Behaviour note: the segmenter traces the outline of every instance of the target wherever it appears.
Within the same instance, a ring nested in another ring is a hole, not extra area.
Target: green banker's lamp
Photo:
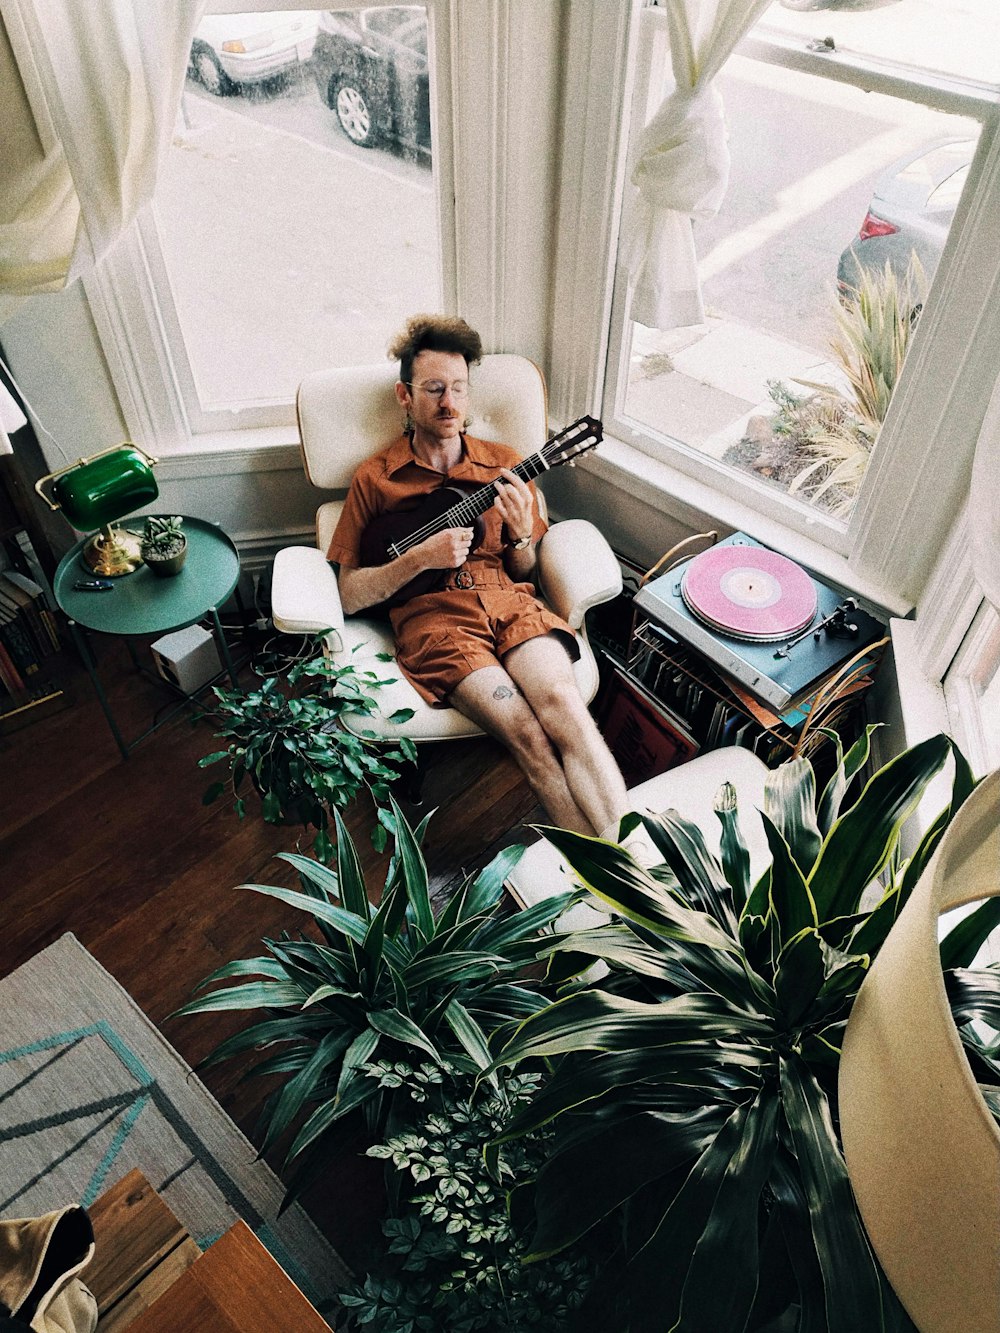
[[[37,480],[35,489],[52,510],[61,511],[73,526],[83,533],[98,528],[84,545],[81,557],[94,573],[108,577],[115,577],[131,573],[142,563],[137,536],[115,525],[117,520],[155,501],[159,493],[152,469],[157,460],[128,441],[86,458]],[[50,483],[50,494],[44,489]]]

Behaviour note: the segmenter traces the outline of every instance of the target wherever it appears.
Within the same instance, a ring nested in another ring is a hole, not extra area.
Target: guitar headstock
[[[544,447],[542,451],[547,465],[551,467],[566,463],[572,466],[575,459],[596,446],[603,438],[603,427],[601,421],[589,415],[585,415],[576,420],[552,438]]]

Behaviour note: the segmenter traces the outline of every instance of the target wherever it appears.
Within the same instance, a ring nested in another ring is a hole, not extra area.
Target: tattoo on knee
[[[502,700],[515,697],[518,692],[517,690],[505,684],[501,684],[493,691],[493,698],[497,700]]]

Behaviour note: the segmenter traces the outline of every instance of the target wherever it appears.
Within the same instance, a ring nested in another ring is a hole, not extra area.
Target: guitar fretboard
[[[601,426],[590,418],[582,418],[555,436],[537,451],[521,461],[511,469],[518,478],[524,481],[530,481],[555,466],[568,462],[601,439]],[[400,540],[389,545],[388,552],[390,558],[395,559],[433,535],[449,528],[468,526],[492,506],[497,496],[496,482],[491,482],[474,491],[443,513]]]

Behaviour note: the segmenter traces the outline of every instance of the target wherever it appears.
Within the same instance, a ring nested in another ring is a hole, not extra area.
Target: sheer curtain
[[[179,104],[192,36],[208,0],[0,0],[0,118],[4,127],[0,148],[0,298],[61,289],[108,251],[144,203],[152,197],[161,156],[169,144]]]
[[[728,185],[729,161],[722,99],[712,81],[740,39],[768,6],[771,0],[667,0],[666,10],[674,86],[641,133],[631,181],[639,189],[628,265],[633,282],[631,319],[650,327],[664,329],[703,321],[704,316],[692,229],[694,219],[712,217],[718,210]]]

